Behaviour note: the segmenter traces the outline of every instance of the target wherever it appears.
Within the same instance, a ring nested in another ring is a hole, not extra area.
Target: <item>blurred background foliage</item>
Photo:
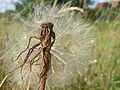
[[[112,20],[116,18],[117,16],[119,19],[120,14],[119,16],[120,8],[120,2],[117,3],[119,4],[113,7],[109,4],[108,3],[104,3],[103,8],[98,10],[89,9],[88,6],[90,0],[58,0],[58,5],[63,4],[64,4],[69,1],[71,1],[72,5],[72,6],[76,6],[82,8],[85,12],[86,14],[83,16],[94,21],[95,20],[101,19],[108,20]],[[17,5],[17,10],[18,12],[22,11],[21,14],[22,16],[26,16],[28,13],[32,12],[32,7],[35,5],[37,5],[41,2],[38,0],[22,0],[23,2],[23,4],[17,4],[16,7]],[[54,0],[46,0],[46,3],[48,3],[52,5],[53,5]]]
[[[120,11],[120,3],[119,1],[117,6],[116,4],[113,8],[110,4],[106,3],[104,3],[103,8],[97,10],[93,9],[89,9],[88,6],[88,5],[90,1],[91,0],[58,0],[57,4],[59,5],[64,4],[65,4],[65,3],[70,1],[72,5],[72,6],[76,6],[82,8],[85,12],[84,17],[86,18],[94,21],[99,19],[108,20],[108,21],[111,20],[116,19],[120,17],[119,13]],[[22,0],[22,4],[20,3],[16,3],[16,11],[11,13],[16,13],[18,12],[21,16],[25,18],[26,17],[28,17],[28,13],[31,14],[29,13],[33,13],[33,7],[40,4],[41,0]],[[45,3],[50,3],[48,4],[53,5],[54,0],[45,0]],[[7,14],[7,16],[8,18],[11,12],[7,11],[5,14],[5,18]]]
[[[51,90],[120,90],[120,40],[119,42],[120,36],[120,29],[119,25],[120,15],[120,3],[114,7],[109,6],[111,5],[105,4],[103,8],[99,10],[91,10],[87,8],[87,6],[88,0],[58,0],[58,5],[66,3],[67,1],[71,1],[72,2],[72,6],[77,6],[81,8],[86,12],[83,16],[84,18],[88,20],[92,27],[92,32],[94,36],[95,40],[95,43],[93,51],[94,52],[93,57],[95,61],[89,65],[87,73],[81,78],[78,74],[78,76],[73,82],[72,84],[67,86],[61,87],[51,87]],[[26,18],[29,13],[32,13],[32,8],[33,6],[38,4],[39,0],[22,0],[23,4],[16,4],[17,10],[14,12],[7,11],[6,13],[0,14],[0,36],[4,35],[5,31],[4,32],[5,24],[8,24],[8,20],[10,23],[11,17],[14,18],[15,13],[20,13],[21,16],[25,18]],[[0,62],[0,82],[3,78],[2,62]],[[2,44],[4,39],[0,39],[0,49],[4,48],[4,45]],[[46,4],[47,3],[53,4],[54,0],[46,0]],[[11,90],[9,89],[2,89],[5,90]],[[10,88],[13,85],[9,85]],[[0,52],[0,54],[2,53],[4,52]],[[3,23],[1,22],[6,21]]]

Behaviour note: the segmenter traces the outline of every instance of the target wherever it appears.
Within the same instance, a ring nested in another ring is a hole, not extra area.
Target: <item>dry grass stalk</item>
[[[76,10],[82,12],[80,13],[85,13],[85,12],[82,8],[76,7],[71,7],[64,9],[58,12],[58,13],[62,13],[68,11],[72,11]]]
[[[0,89],[7,78],[8,76],[8,75],[7,74],[0,84]]]
[[[41,53],[42,63],[42,67],[40,75],[40,90],[45,90],[45,86],[47,77],[47,73],[50,68],[51,62],[51,56],[50,51],[53,44],[55,40],[55,34],[52,29],[53,28],[53,24],[49,22],[48,23],[44,23],[41,25],[42,29],[41,34],[41,50],[42,48]],[[53,41],[51,39],[52,37]]]

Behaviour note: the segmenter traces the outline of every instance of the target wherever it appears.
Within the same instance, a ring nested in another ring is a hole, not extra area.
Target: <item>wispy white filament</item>
[[[13,29],[11,30],[8,29],[8,40],[6,40],[5,45],[5,54],[0,57],[0,59],[4,59],[4,66],[6,66],[5,71],[6,73],[14,69],[20,65],[22,64],[26,55],[28,50],[24,53],[21,56],[16,62],[12,62],[16,59],[17,55],[27,47],[28,40],[30,36],[35,36],[39,37],[40,31],[40,24],[44,22],[45,21],[49,21],[53,23],[54,25],[54,31],[56,34],[56,40],[54,45],[52,48],[51,52],[52,56],[51,65],[51,70],[49,71],[47,83],[48,87],[53,86],[62,86],[71,83],[79,72],[81,76],[84,73],[89,63],[92,52],[92,40],[90,32],[90,28],[88,26],[81,17],[81,13],[75,14],[74,10],[80,9],[76,7],[70,7],[70,3],[68,3],[62,7],[61,8],[57,6],[56,5],[57,0],[54,1],[56,1],[53,6],[47,5],[42,2],[41,6],[43,8],[41,17],[40,17],[38,21],[37,18],[31,21],[31,22],[35,21],[37,24],[35,25],[36,29],[32,30],[34,26],[31,28],[27,22],[22,20],[22,24],[18,23],[11,24],[9,27]],[[36,64],[40,64],[41,60],[39,60],[32,66],[32,70],[30,71],[29,67],[29,63],[26,63],[23,69],[22,73],[23,77],[23,82],[21,79],[21,74],[20,69],[19,69],[15,71],[10,74],[11,77],[8,79],[10,79],[17,84],[27,89],[29,88],[29,86],[35,90],[39,86],[39,82],[40,66]],[[34,45],[39,41],[37,40],[32,40],[30,47]],[[35,50],[35,51],[30,57],[31,60],[39,50]]]
[[[2,86],[6,79],[7,79],[8,75],[6,75],[0,84],[0,88]]]

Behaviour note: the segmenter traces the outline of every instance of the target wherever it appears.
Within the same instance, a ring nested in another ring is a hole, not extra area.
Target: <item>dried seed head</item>
[[[49,27],[53,27],[53,24],[50,22],[44,22],[46,23],[42,23],[41,27],[44,28]]]
[[[39,33],[37,32],[40,32],[38,28],[40,28],[39,26],[42,22],[49,21],[47,26],[45,23],[41,25],[42,28],[46,27],[50,27],[53,28],[53,24],[51,23],[54,23],[54,28],[56,35],[56,41],[51,51],[52,56],[51,65],[51,69],[48,75],[47,84],[48,87],[53,86],[62,86],[68,84],[70,84],[77,75],[78,72],[81,75],[83,75],[91,59],[92,49],[92,43],[94,42],[91,42],[92,39],[90,31],[89,25],[84,22],[84,19],[81,18],[81,14],[79,13],[77,14],[73,11],[69,12],[70,4],[68,3],[61,7],[61,8],[54,5],[54,7],[53,7],[49,5],[42,5],[43,8],[41,12],[41,16],[39,20],[38,21],[40,22],[38,26],[34,24],[30,25],[28,21],[27,25],[29,24],[30,26],[35,25],[35,29],[26,26],[26,23],[22,23],[24,24],[22,25],[18,23],[13,23],[9,26],[8,35],[9,41],[8,39],[5,43],[5,51],[6,53],[0,58],[4,59],[4,66],[8,66],[5,69],[6,72],[11,71],[22,63],[26,55],[26,52],[22,55],[18,61],[14,62],[12,61],[16,59],[16,58],[18,54],[26,48],[28,41],[29,37],[32,36],[40,36],[38,35]],[[22,73],[23,77],[23,81],[21,80],[20,69],[17,70],[11,74],[9,79],[10,79],[17,84],[25,88],[29,87],[29,86],[33,88],[33,90],[36,90],[36,87],[40,85],[38,85],[39,80],[40,66],[39,67],[40,62],[41,61],[37,62],[36,63],[36,64],[32,66],[32,70],[29,69],[29,65],[30,64],[26,63]],[[30,59],[34,57],[34,55],[36,55],[38,51],[37,50],[31,55]],[[32,40],[32,42],[30,46],[32,46],[38,41],[36,40]],[[63,12],[62,13],[63,10],[67,10]],[[26,38],[23,37],[25,36]]]

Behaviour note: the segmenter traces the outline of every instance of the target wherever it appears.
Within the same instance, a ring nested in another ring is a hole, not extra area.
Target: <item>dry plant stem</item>
[[[40,90],[45,90],[46,80],[47,78],[45,76],[41,78],[40,85]]]
[[[40,90],[45,90],[47,75],[47,74],[50,68],[51,62],[51,56],[50,52],[51,48],[55,41],[55,34],[52,29],[53,28],[53,24],[49,22],[45,23],[44,23],[41,25],[42,29],[40,37],[41,37],[40,42],[41,40],[41,50],[42,48],[41,52],[42,62],[42,66],[39,68],[41,69],[40,74]]]
[[[7,74],[0,84],[0,88],[1,88],[6,79],[7,79],[8,75]],[[0,89],[0,90],[1,90],[2,89]]]
[[[65,9],[64,9],[58,12],[58,13],[62,13],[67,11],[71,11],[75,10],[79,11],[84,14],[85,12],[82,8],[76,7],[70,7]]]
[[[55,33],[53,31],[53,24],[50,22],[45,22],[47,23],[43,23],[41,26],[42,28],[40,29],[42,29],[40,34],[40,38],[34,37],[36,36],[32,37],[29,38],[29,42],[27,48],[19,54],[15,61],[17,61],[24,52],[28,49],[29,49],[27,53],[27,54],[22,64],[13,70],[7,73],[7,75],[13,72],[19,68],[21,68],[21,78],[23,81],[22,70],[23,68],[26,63],[29,63],[30,65],[30,70],[31,70],[33,63],[34,65],[36,61],[40,60],[40,63],[42,60],[42,63],[40,65],[40,90],[45,90],[46,81],[47,77],[47,72],[49,71],[51,63],[51,56],[50,52],[51,48],[55,41]],[[32,38],[35,38],[41,41],[39,42],[33,46],[32,46],[29,50],[30,43]],[[31,55],[35,50],[35,48],[36,50],[39,45],[38,51],[39,49],[39,51],[30,61],[29,58]],[[39,59],[36,59],[37,58]],[[28,61],[30,62],[27,62]]]

